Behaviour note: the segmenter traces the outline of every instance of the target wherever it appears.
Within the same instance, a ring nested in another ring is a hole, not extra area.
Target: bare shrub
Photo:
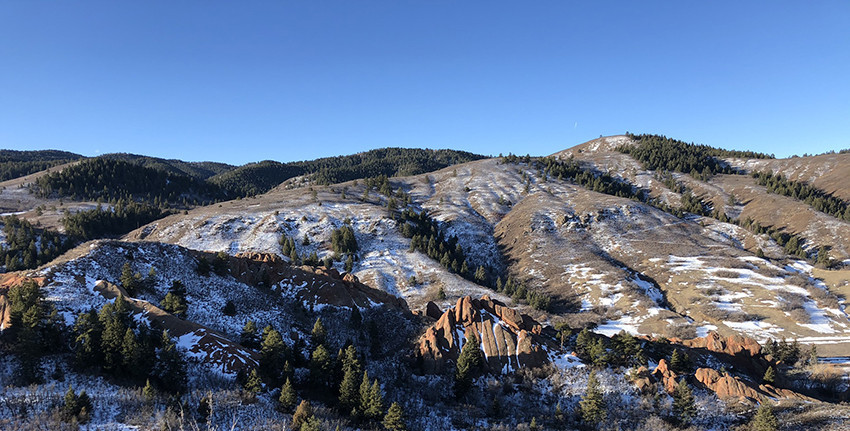
[[[776,278],[784,275],[784,272],[780,269],[776,267],[770,266],[766,266],[762,267],[758,267],[756,270],[757,273],[763,276],[772,278]]]
[[[804,308],[805,297],[799,294],[790,292],[786,292],[779,295],[780,303],[780,308],[781,310],[789,313],[795,310],[802,309]]]
[[[682,324],[680,325],[672,325],[667,329],[668,334],[672,337],[683,339],[683,340],[696,338],[697,334],[696,327],[691,324]]]
[[[733,279],[741,277],[739,276],[741,275],[737,272],[729,270],[719,270],[714,273],[715,277],[724,278],[729,278]]]
[[[819,306],[827,308],[833,308],[837,309],[840,308],[840,303],[838,297],[827,290],[814,286],[809,289],[810,296],[816,301]]]
[[[792,319],[797,323],[806,324],[810,323],[811,316],[809,314],[805,309],[801,308],[797,308],[792,310],[789,314]]]

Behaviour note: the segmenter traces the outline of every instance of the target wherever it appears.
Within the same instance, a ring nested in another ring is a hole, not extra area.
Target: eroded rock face
[[[656,381],[660,382],[668,393],[673,393],[675,390],[678,383],[678,374],[669,369],[669,368],[666,360],[662,358],[651,375]]]
[[[724,338],[720,336],[717,332],[711,331],[705,337],[682,341],[683,345],[693,348],[704,348],[713,352],[724,353],[734,356],[748,356],[755,357],[760,355],[762,351],[761,345],[754,339],[738,335],[734,335]]]
[[[723,400],[736,400],[744,402],[757,402],[765,397],[776,398],[786,398],[811,401],[813,399],[787,389],[777,388],[771,385],[758,385],[727,374],[722,374],[716,370],[709,368],[699,368],[694,375],[695,379],[708,389],[716,393],[717,397]]]
[[[524,367],[540,367],[549,361],[548,356],[542,346],[544,341],[540,335],[543,327],[527,315],[523,315],[499,302],[484,296],[480,299],[473,299],[469,295],[459,299],[455,307],[442,313],[435,324],[428,328],[420,339],[417,354],[425,371],[431,373],[439,373],[443,371],[447,361],[456,361],[464,342],[473,337],[479,340],[489,371],[495,373],[507,372]],[[429,306],[428,315],[434,313],[434,308]]]

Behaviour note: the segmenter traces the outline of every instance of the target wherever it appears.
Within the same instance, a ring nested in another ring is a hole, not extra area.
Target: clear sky
[[[782,156],[850,148],[850,1],[622,1],[408,1],[400,0],[208,1],[5,1],[0,4],[0,147],[16,149],[58,148],[89,155],[111,152],[129,152],[188,160],[211,160],[239,164],[267,159],[287,161],[350,153],[387,146],[461,149],[485,154],[512,153],[546,155],[599,136],[625,133],[656,133],[708,145],[762,151]]]

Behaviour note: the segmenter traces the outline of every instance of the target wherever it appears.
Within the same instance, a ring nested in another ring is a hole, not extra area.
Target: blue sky
[[[129,152],[189,160],[212,160],[238,164],[267,159],[287,161],[350,153],[388,146],[461,149],[486,154],[511,153],[549,154],[605,134],[658,133],[693,142],[786,155],[850,148],[850,1],[789,2],[775,1],[732,2],[402,1],[338,1],[224,1],[66,2],[5,1],[0,6],[0,147],[18,149],[58,148],[88,155],[110,152]]]

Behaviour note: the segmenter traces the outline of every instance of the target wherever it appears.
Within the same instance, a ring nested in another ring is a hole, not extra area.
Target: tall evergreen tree
[[[383,423],[384,428],[391,431],[406,431],[407,427],[405,422],[405,418],[403,410],[397,402],[393,402],[388,410],[386,415],[384,416]]]
[[[368,404],[364,412],[364,416],[373,420],[379,420],[384,414],[383,396],[382,391],[377,379],[375,379],[369,391]]]
[[[484,355],[480,348],[479,341],[475,335],[471,335],[467,340],[460,352],[457,363],[455,375],[455,393],[457,397],[463,396],[470,388],[473,380],[481,370],[484,364]]]
[[[345,414],[356,408],[360,402],[358,386],[361,378],[361,366],[356,349],[353,345],[349,345],[344,352],[341,359],[342,365],[343,377],[340,385],[339,396],[340,406]]]
[[[156,379],[160,388],[172,393],[181,393],[186,387],[187,378],[184,361],[181,354],[172,340],[167,330],[163,330],[161,337],[160,346],[156,351],[156,365],[153,371],[153,375]]]
[[[259,348],[260,344],[258,334],[258,328],[253,320],[249,320],[244,326],[240,335],[240,344],[246,347],[254,349]]]
[[[283,386],[282,386],[280,395],[278,398],[279,407],[281,411],[286,412],[290,412],[295,405],[297,400],[297,396],[294,387],[291,382],[289,378],[287,378]]]
[[[135,296],[137,289],[139,286],[139,281],[133,272],[129,262],[125,262],[122,269],[120,280],[122,286],[129,296]]]
[[[600,384],[594,370],[589,376],[586,393],[579,402],[580,406],[581,418],[586,424],[597,425],[604,421],[607,416],[607,412]]]
[[[689,425],[691,421],[696,415],[697,411],[694,397],[692,391],[684,378],[682,378],[679,382],[673,394],[673,413],[675,418],[683,425]]]
[[[762,400],[756,413],[750,423],[750,428],[754,431],[779,431],[779,422],[770,403],[766,400]]]
[[[279,332],[268,325],[264,330],[259,362],[261,374],[270,382],[275,385],[279,384],[283,365],[286,358],[286,346]]]
[[[311,334],[311,339],[314,345],[324,344],[327,334],[327,332],[321,320],[321,318],[317,318],[312,329]]]

